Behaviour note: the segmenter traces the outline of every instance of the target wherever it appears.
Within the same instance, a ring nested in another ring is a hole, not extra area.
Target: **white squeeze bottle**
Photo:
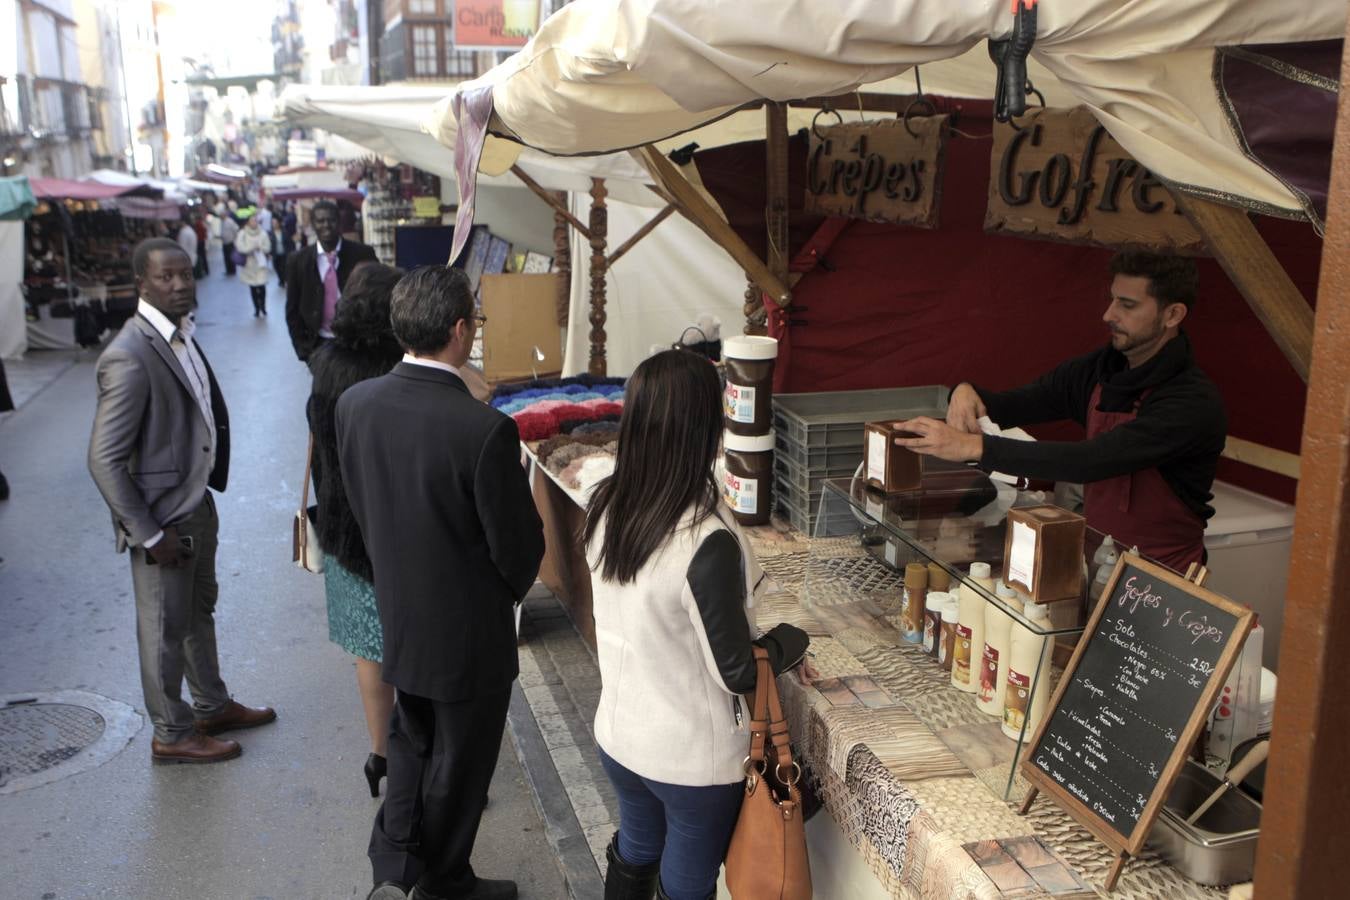
[[[980,657],[984,641],[984,628],[986,599],[976,590],[963,585],[953,585],[951,593],[958,594],[958,619],[953,653],[952,684],[963,692],[976,693],[978,686]],[[970,565],[969,574],[971,580],[985,587],[992,593],[993,583],[989,563],[975,562]]]
[[[1054,641],[1036,633],[1019,623],[1014,623],[1011,634],[1011,657],[1007,675],[1002,730],[1007,737],[1017,741],[1025,719],[1027,739],[1032,736],[1044,714],[1051,692],[1051,663]],[[1023,616],[1041,630],[1049,627],[1048,611],[1044,605],[1029,602],[1024,607]],[[1038,662],[1040,666],[1039,681],[1033,696],[1032,683],[1037,677]]]
[[[994,716],[1002,716],[1004,697],[1004,685],[1011,655],[1010,640],[1013,618],[993,604],[986,604],[984,644],[980,660],[979,687],[977,694],[977,706],[981,711]],[[1020,611],[1022,604],[1014,590],[999,580],[995,593],[1005,605]]]

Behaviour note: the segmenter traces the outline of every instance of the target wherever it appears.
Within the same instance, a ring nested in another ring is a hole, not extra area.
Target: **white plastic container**
[[[1204,541],[1209,554],[1207,566],[1210,571],[1204,587],[1254,609],[1265,631],[1262,665],[1277,672],[1294,517],[1293,506],[1217,480],[1213,486],[1215,515],[1207,524]]]
[[[1010,659],[1006,674],[1002,731],[1009,739],[1018,740],[1025,718],[1027,738],[1032,735],[1044,714],[1051,692],[1051,664],[1054,643],[1053,639],[1035,633],[1020,623],[1013,623],[1010,639]],[[1023,616],[1044,630],[1049,624],[1048,610],[1042,604],[1028,603],[1023,607]],[[1039,679],[1037,683],[1037,665],[1039,664]]]
[[[1011,654],[1010,643],[1013,618],[994,604],[987,603],[985,609],[985,623],[984,642],[980,661],[979,686],[977,693],[977,706],[984,713],[995,716],[1002,716],[1006,678]],[[996,594],[1003,603],[1020,611],[1021,603],[1015,591],[1000,581],[996,589]]]
[[[984,642],[985,613],[986,599],[978,591],[961,586],[959,592],[958,621],[953,653],[952,684],[960,690],[969,693],[976,693],[978,686],[980,657]],[[982,585],[986,584],[992,593],[993,585],[989,564],[977,562],[970,565],[970,579]]]
[[[951,598],[950,594],[944,591],[931,590],[926,594],[923,639],[923,647],[925,652],[935,657],[937,656],[941,637],[941,622],[943,613]]]

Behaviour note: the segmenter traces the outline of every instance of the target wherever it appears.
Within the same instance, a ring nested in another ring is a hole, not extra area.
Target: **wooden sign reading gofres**
[[[1016,129],[1010,124],[995,124],[985,231],[1114,247],[1136,247],[1189,254],[1204,254],[1205,242],[1198,230],[1179,210],[1167,187],[1120,146],[1087,108],[1037,109],[1018,120]]]

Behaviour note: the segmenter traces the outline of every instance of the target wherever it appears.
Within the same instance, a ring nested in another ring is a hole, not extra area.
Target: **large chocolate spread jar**
[[[723,480],[723,498],[741,525],[759,525],[769,523],[772,497],[774,437],[772,433],[751,437],[740,435],[727,431],[723,437],[725,456],[725,472]]]
[[[771,408],[773,375],[778,346],[777,339],[761,336],[737,336],[724,339],[722,352],[725,366],[726,382],[724,397],[724,421],[727,430],[740,435],[763,435],[771,430],[772,422]]]

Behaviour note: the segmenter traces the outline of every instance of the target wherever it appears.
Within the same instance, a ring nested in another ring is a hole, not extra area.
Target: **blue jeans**
[[[620,810],[618,856],[631,865],[646,865],[660,860],[660,884],[671,900],[707,900],[715,894],[718,871],[724,860],[741,805],[744,790],[743,783],[695,787],[667,784],[640,777],[600,751],[601,762],[618,795]]]

